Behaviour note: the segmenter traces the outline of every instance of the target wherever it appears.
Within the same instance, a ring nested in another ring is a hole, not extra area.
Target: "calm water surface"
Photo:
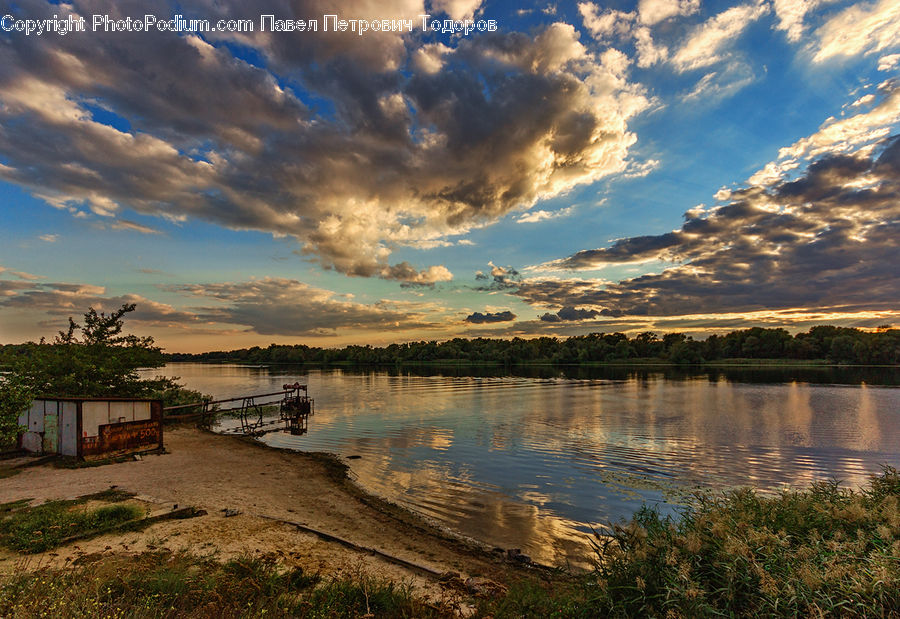
[[[461,533],[503,548],[517,547],[543,563],[585,566],[590,554],[587,539],[593,528],[628,517],[645,501],[672,513],[694,488],[749,485],[768,491],[834,478],[855,486],[884,464],[900,467],[900,392],[896,370],[873,370],[869,372],[799,371],[685,373],[639,370],[578,370],[569,378],[554,370],[533,371],[537,376],[463,376],[223,365],[169,364],[164,371],[190,387],[220,398],[276,390],[285,382],[306,381],[317,405],[306,435],[268,434],[262,440],[271,445],[350,456],[351,471],[363,487],[413,509]]]

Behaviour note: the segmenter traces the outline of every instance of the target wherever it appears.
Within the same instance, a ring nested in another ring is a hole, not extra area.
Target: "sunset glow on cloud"
[[[8,10],[0,38],[0,344],[50,335],[89,306],[108,308],[135,301],[135,330],[153,335],[169,350],[191,351],[295,341],[324,346],[482,335],[570,335],[595,331],[705,331],[754,325],[805,328],[818,322],[861,327],[900,323],[900,138],[900,13],[895,2],[636,2],[631,6],[586,2],[522,5],[516,10],[487,1],[307,2],[127,2],[22,0]],[[91,31],[95,16],[142,19],[150,13],[162,19],[247,20],[253,31]],[[85,17],[86,32],[24,34],[25,20]],[[275,32],[263,16],[316,22],[316,31]],[[325,30],[327,14],[367,22],[367,32]],[[432,31],[432,20],[469,20],[471,32]],[[381,20],[412,24],[412,28],[380,28]]]

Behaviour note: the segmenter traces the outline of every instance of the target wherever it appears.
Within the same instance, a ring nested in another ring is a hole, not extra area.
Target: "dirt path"
[[[76,497],[114,487],[136,493],[153,511],[179,506],[192,506],[206,510],[208,515],[188,520],[156,524],[143,531],[107,536],[63,548],[31,561],[61,563],[89,552],[138,552],[152,548],[184,549],[225,558],[242,553],[279,553],[288,562],[318,573],[331,574],[360,570],[414,583],[427,590],[436,588],[436,579],[365,552],[361,552],[277,521],[296,522],[438,572],[457,571],[466,576],[482,576],[502,580],[520,568],[493,554],[448,536],[411,513],[366,494],[346,480],[339,464],[329,457],[273,449],[253,441],[182,427],[165,432],[166,454],[145,456],[141,460],[93,467],[65,469],[42,464],[0,481],[0,503],[29,498],[41,501]],[[22,559],[8,554],[0,557],[0,571],[22,565]],[[241,514],[226,518],[225,510],[238,510]]]

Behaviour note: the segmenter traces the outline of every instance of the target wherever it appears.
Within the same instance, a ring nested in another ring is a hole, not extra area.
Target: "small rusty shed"
[[[35,453],[53,453],[85,459],[94,459],[147,451],[163,447],[163,417],[162,402],[158,400],[111,398],[41,398],[33,401],[31,407],[19,417],[19,424],[26,427],[26,431],[19,436],[19,446],[26,450]]]

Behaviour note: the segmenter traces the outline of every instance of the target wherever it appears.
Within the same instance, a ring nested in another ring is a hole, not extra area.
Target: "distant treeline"
[[[784,329],[752,328],[696,340],[681,333],[669,333],[660,337],[651,332],[641,333],[631,338],[621,333],[602,334],[596,333],[562,339],[552,337],[500,339],[477,338],[471,339],[456,338],[448,341],[421,341],[378,347],[352,345],[337,350],[303,345],[277,345],[193,354],[173,352],[167,356],[170,361],[233,361],[255,363],[374,364],[454,362],[513,364],[535,362],[570,364],[635,360],[655,360],[684,364],[733,359],[821,360],[836,363],[863,364],[900,364],[900,329],[884,327],[875,332],[832,326],[817,326],[793,336]]]

